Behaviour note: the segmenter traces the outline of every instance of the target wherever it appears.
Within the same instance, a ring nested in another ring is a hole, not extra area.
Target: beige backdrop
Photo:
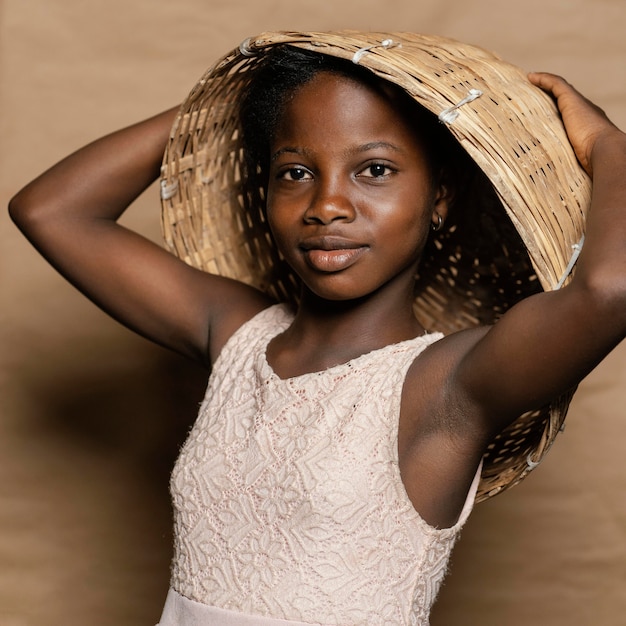
[[[203,390],[204,374],[114,324],[65,284],[21,239],[3,211],[0,217],[1,290],[0,397],[0,623],[4,626],[66,625],[152,625],[158,620],[167,587],[170,550],[170,515],[167,484],[172,461]],[[626,3],[622,0],[355,0],[306,2],[283,0],[3,0],[1,12],[1,143],[0,192],[3,206],[14,191],[64,154],[101,134],[179,102],[208,64],[252,33],[274,29],[325,29],[343,27],[434,32],[481,45],[526,68],[561,72],[604,108],[626,129]],[[433,617],[433,626],[626,625],[626,344],[584,382],[572,406],[566,428],[542,467],[517,488],[477,507],[454,554],[451,570]],[[158,239],[158,197],[152,187],[125,220]]]

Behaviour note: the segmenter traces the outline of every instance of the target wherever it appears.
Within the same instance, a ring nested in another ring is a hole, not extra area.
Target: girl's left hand
[[[585,97],[563,78],[554,74],[539,72],[533,72],[528,75],[529,80],[535,85],[544,90],[554,98],[561,115],[569,139],[578,160],[587,173],[591,176],[593,171],[592,162],[593,151],[599,139],[613,135],[620,136],[623,141],[623,134],[609,119],[603,110]]]

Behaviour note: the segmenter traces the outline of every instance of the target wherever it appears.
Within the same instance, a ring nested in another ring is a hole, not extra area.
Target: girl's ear
[[[454,198],[453,187],[449,185],[441,179],[437,187],[433,204],[433,210],[431,218],[431,225],[434,230],[439,230],[442,228]]]

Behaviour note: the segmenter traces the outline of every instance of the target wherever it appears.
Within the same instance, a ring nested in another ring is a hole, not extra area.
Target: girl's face
[[[267,205],[268,220],[278,247],[308,289],[319,297],[332,300],[346,300],[363,297],[394,284],[412,292],[417,265],[432,222],[437,223],[437,212],[445,219],[447,202],[445,189],[435,184],[424,149],[414,128],[396,109],[393,99],[351,79],[331,73],[321,73],[297,91],[287,105],[272,144]]]

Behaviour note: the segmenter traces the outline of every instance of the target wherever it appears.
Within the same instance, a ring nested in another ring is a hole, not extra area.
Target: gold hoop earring
[[[444,221],[442,217],[439,213],[436,213],[437,217],[437,224],[435,224],[431,222],[431,229],[433,232],[437,232],[441,230],[443,226]]]

